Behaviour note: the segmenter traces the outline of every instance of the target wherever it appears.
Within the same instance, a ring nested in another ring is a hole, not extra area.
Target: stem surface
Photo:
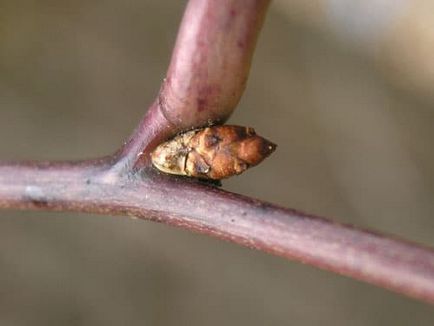
[[[249,247],[305,263],[374,284],[434,304],[434,251],[416,244],[302,213],[218,189],[186,178],[163,175],[152,169],[140,171],[140,178],[132,176],[113,180],[111,173],[103,166],[97,168],[83,164],[79,166],[54,165],[0,165],[0,208],[6,208],[63,210],[105,214],[125,215],[169,224],[234,242]]]

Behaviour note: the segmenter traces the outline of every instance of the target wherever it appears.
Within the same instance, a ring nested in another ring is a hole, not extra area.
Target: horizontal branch
[[[151,168],[146,169],[135,176],[131,175],[115,180],[105,165],[101,165],[97,168],[83,164],[68,169],[66,163],[47,165],[0,165],[0,208],[41,209],[124,215],[160,222],[199,232],[290,259],[295,260],[380,286],[434,304],[434,250],[376,233],[341,224],[221,190],[186,178],[181,178],[160,174]]]
[[[244,89],[255,44],[269,0],[190,0],[185,14],[167,76],[159,95],[130,139],[114,156],[98,160],[73,163],[0,163],[0,208],[57,210],[131,216],[181,227],[308,264],[374,284],[434,304],[434,250],[384,235],[348,226],[221,190],[194,180],[160,174],[150,166],[149,157],[151,150],[162,141],[182,130],[201,126],[209,122],[223,122],[233,111]]]

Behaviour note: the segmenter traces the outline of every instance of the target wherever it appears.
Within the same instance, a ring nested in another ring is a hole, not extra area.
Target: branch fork
[[[299,261],[360,280],[430,303],[434,304],[434,253],[433,249],[378,233],[340,224],[328,219],[317,217],[225,191],[190,178],[167,175],[158,172],[151,166],[150,153],[157,145],[180,132],[218,122],[223,124],[235,108],[244,90],[256,41],[270,0],[190,0],[184,15],[168,72],[158,96],[127,143],[114,155],[100,159],[77,162],[38,162],[0,163],[0,208],[15,209],[38,209],[132,216],[176,226],[224,239],[286,258]]]

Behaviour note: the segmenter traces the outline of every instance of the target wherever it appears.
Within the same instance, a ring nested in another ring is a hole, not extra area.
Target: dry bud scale
[[[275,150],[276,145],[256,134],[253,128],[231,125],[222,125],[193,130],[177,135],[172,139],[161,144],[152,152],[151,156],[153,165],[159,170],[171,174],[182,175],[204,179],[218,180],[242,173],[250,167],[258,164]]]

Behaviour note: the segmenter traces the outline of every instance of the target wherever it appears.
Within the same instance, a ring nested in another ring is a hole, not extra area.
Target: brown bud
[[[194,130],[181,134],[166,142],[158,146],[151,155],[153,164],[157,169],[170,174],[185,175],[198,178],[218,180],[242,173],[244,171],[250,167],[258,164],[275,150],[276,145],[261,137],[256,134],[253,128],[229,125],[223,125]]]

